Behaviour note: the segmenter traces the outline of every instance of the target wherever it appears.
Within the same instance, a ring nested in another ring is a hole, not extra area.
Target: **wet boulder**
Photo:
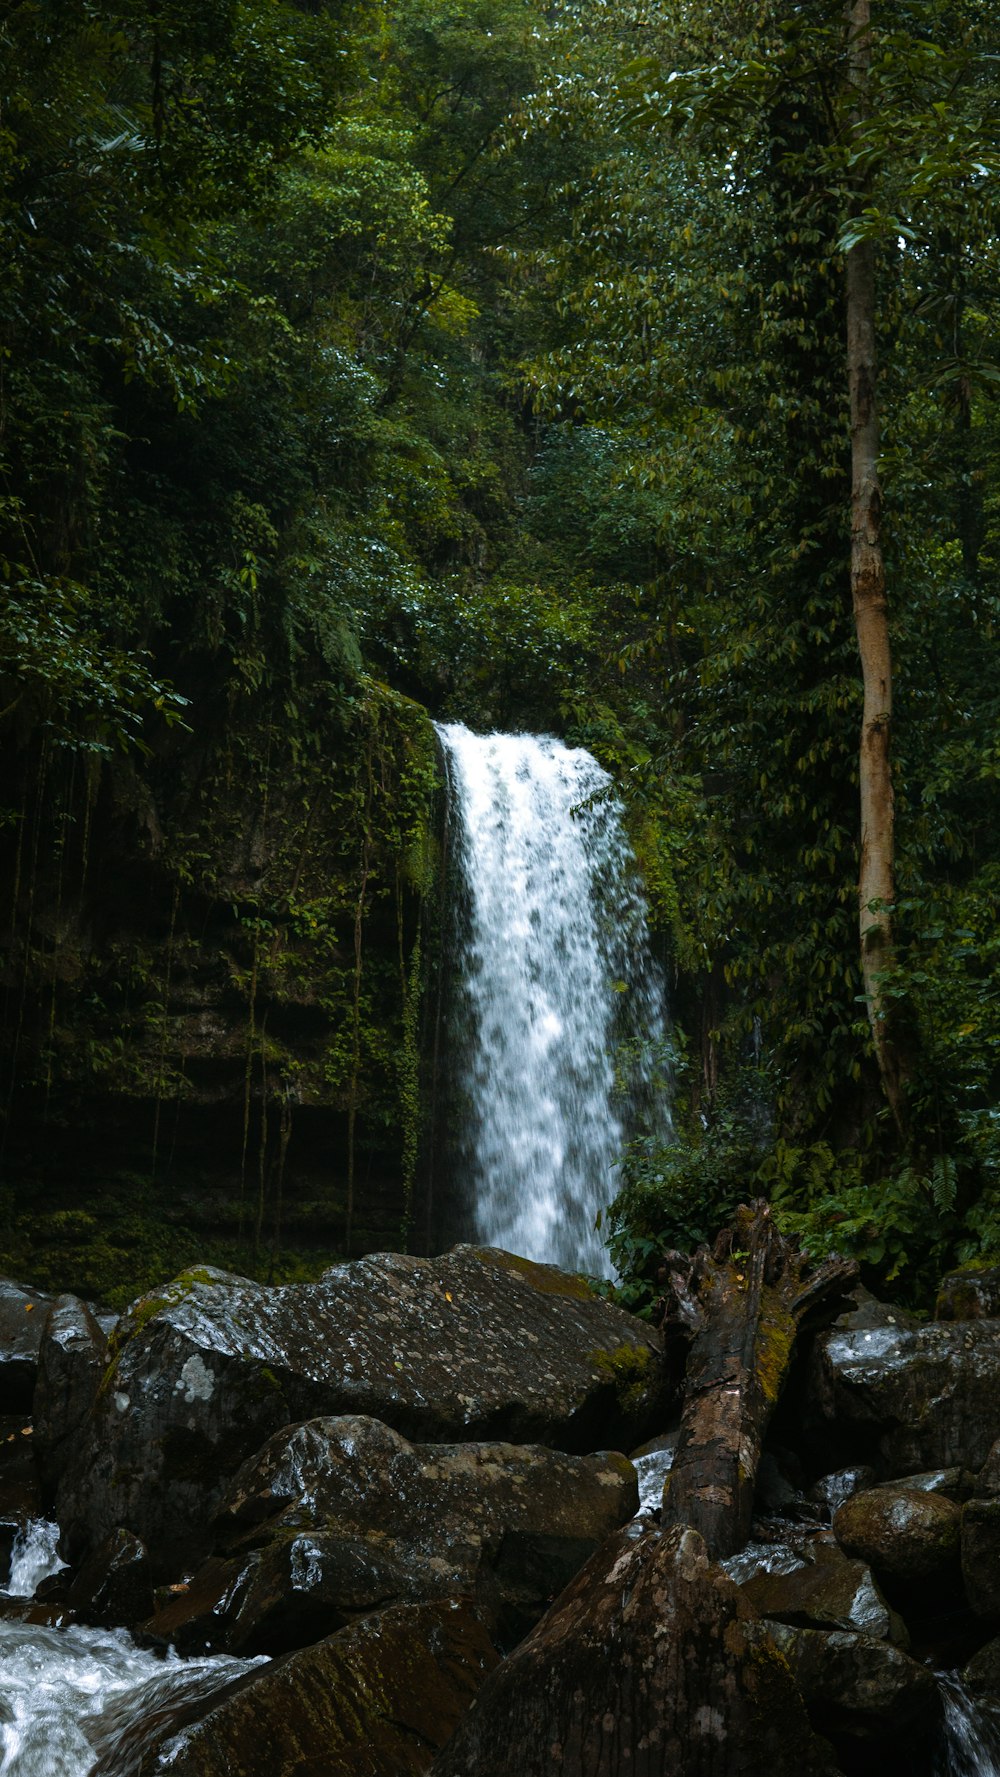
[[[646,1777],[715,1777],[723,1770],[727,1777],[805,1777],[834,1770],[830,1750],[814,1737],[788,1669],[722,1569],[709,1564],[701,1536],[682,1525],[662,1529],[632,1525],[602,1547],[532,1632],[485,1683],[478,1699],[433,1767],[434,1777],[548,1777],[556,1769],[566,1777],[616,1777],[627,1770]]]
[[[809,1489],[807,1497],[812,1502],[826,1508],[831,1515],[853,1494],[867,1489],[876,1482],[875,1472],[869,1465],[855,1464],[820,1477]]]
[[[996,1636],[983,1645],[967,1664],[961,1676],[970,1689],[978,1693],[1000,1697],[1000,1636]]]
[[[743,1593],[753,1608],[760,1616],[795,1626],[852,1631],[907,1647],[909,1640],[905,1625],[896,1612],[889,1606],[866,1564],[847,1558],[837,1546],[822,1541],[809,1547],[811,1559],[790,1572],[760,1571],[742,1585]]]
[[[91,1777],[137,1777],[167,1765],[172,1777],[301,1777],[389,1777],[420,1777],[456,1726],[497,1657],[476,1615],[467,1604],[446,1601],[419,1606],[401,1606],[375,1613],[308,1648],[266,1664],[201,1700],[138,1721],[98,1760]]]
[[[966,1471],[957,1466],[924,1471],[894,1478],[889,1481],[875,1482],[876,1487],[887,1489],[903,1489],[909,1492],[921,1492],[931,1494],[939,1494],[957,1501],[964,1497],[967,1491]]]
[[[963,1267],[946,1275],[939,1285],[935,1308],[935,1319],[942,1321],[958,1321],[1000,1317],[1000,1267],[996,1266]]]
[[[937,1493],[908,1489],[904,1483],[897,1487],[885,1485],[853,1496],[833,1516],[833,1531],[844,1551],[869,1563],[879,1577],[909,1585],[924,1582],[945,1582],[958,1575],[962,1512],[953,1501]]]
[[[38,1368],[38,1357],[45,1319],[52,1297],[19,1285],[9,1278],[0,1278],[0,1395],[4,1412],[30,1414]]]
[[[135,1303],[112,1339],[110,1363],[56,1500],[66,1551],[74,1559],[119,1523],[143,1537],[162,1576],[209,1553],[208,1523],[227,1483],[244,1460],[280,1427],[321,1414],[366,1414],[420,1440],[471,1441],[488,1438],[537,1443],[573,1452],[632,1443],[663,1421],[659,1337],[649,1327],[590,1293],[583,1281],[499,1253],[464,1246],[434,1260],[382,1254],[330,1269],[317,1283],[271,1288],[210,1270],[186,1273],[160,1294]]]
[[[34,1450],[33,1426],[26,1416],[18,1414],[0,1416],[0,1522],[12,1536],[31,1519],[41,1515],[42,1507]]]
[[[909,1769],[909,1750],[934,1726],[938,1709],[937,1687],[931,1671],[899,1648],[856,1632],[831,1631],[775,1625],[772,1632],[776,1643],[787,1660],[816,1728],[839,1745],[844,1738],[890,1742],[904,1758],[903,1769]]]
[[[152,1609],[153,1593],[150,1565],[144,1546],[131,1532],[119,1528],[106,1537],[88,1556],[66,1591],[65,1601],[78,1620],[108,1628],[131,1626],[146,1617]]]
[[[108,1339],[88,1305],[74,1296],[64,1295],[55,1298],[44,1320],[38,1356],[38,1372],[34,1395],[35,1448],[44,1500],[49,1507],[54,1501],[59,1481],[66,1468],[85,1421],[97,1397],[108,1359]]]
[[[188,1595],[172,1595],[145,1628],[146,1635],[185,1647],[215,1646],[235,1652],[276,1651],[331,1632],[351,1617],[391,1601],[418,1601],[458,1592],[475,1598],[506,1645],[525,1632],[604,1538],[635,1513],[639,1499],[634,1466],[617,1452],[577,1457],[539,1447],[502,1444],[415,1445],[375,1419],[348,1416],[313,1420],[277,1434],[236,1474],[216,1517],[217,1556],[193,1578]]]
[[[986,1320],[929,1324],[915,1329],[887,1326],[850,1330],[835,1329],[819,1337],[814,1348],[804,1411],[804,1429],[820,1459],[834,1448],[875,1465],[884,1477],[958,1465],[971,1469],[981,1466],[1000,1431],[1000,1323]]]
[[[963,1585],[967,1601],[974,1614],[983,1618],[1000,1620],[1000,1497],[968,1500],[961,1513],[961,1564]]]

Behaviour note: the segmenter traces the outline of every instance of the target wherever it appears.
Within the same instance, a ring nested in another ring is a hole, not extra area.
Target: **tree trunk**
[[[890,755],[892,703],[892,667],[884,564],[881,542],[881,494],[878,476],[880,437],[875,340],[876,290],[874,241],[861,240],[846,255],[847,364],[850,401],[852,473],[851,522],[851,589],[856,632],[863,676],[864,701],[859,764],[860,802],[859,913],[861,968],[873,1040],[884,1090],[898,1129],[903,1133],[905,1077],[887,983],[894,962],[893,911],[895,896],[894,800]],[[871,61],[870,0],[852,0],[848,8],[850,84],[854,92],[856,121],[865,118]]]
[[[833,1258],[813,1270],[806,1256],[778,1233],[766,1202],[739,1208],[732,1224],[719,1235],[711,1251],[703,1246],[691,1261],[668,1254],[669,1303],[666,1333],[681,1323],[692,1335],[685,1380],[680,1439],[664,1493],[663,1523],[688,1524],[701,1534],[712,1559],[721,1559],[740,1550],[749,1538],[756,1479],[764,1438],[786,1377],[801,1323],[834,1314],[858,1272],[853,1261]]]

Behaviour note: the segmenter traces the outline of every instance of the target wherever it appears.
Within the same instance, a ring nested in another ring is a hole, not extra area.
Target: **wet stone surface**
[[[320,1414],[368,1414],[419,1440],[468,1441],[491,1438],[538,1443],[575,1452],[613,1444],[626,1449],[663,1423],[658,1334],[589,1292],[582,1282],[552,1269],[466,1246],[433,1261],[383,1254],[330,1270],[318,1283],[271,1289],[215,1272],[186,1273],[158,1297],[142,1299],[120,1325],[98,1396],[58,1495],[58,1515],[74,1559],[119,1523],[142,1537],[161,1576],[210,1552],[206,1526],[226,1484],[243,1460],[279,1427]]]
[[[871,1461],[885,1477],[938,1468],[982,1466],[1000,1430],[1000,1323],[985,1320],[929,1324],[913,1330],[887,1326],[826,1333],[816,1341],[809,1377],[808,1432],[820,1450],[850,1450],[857,1458]]]
[[[885,1485],[854,1496],[834,1513],[833,1530],[844,1551],[865,1560],[885,1579],[911,1583],[957,1579],[962,1515],[956,1503],[934,1492],[910,1491],[905,1483],[898,1486]]]
[[[636,1512],[638,1496],[634,1466],[618,1452],[576,1457],[538,1447],[503,1444],[414,1445],[377,1420],[350,1416],[317,1419],[277,1434],[239,1471],[224,1498],[216,1519],[216,1555],[198,1571],[187,1590],[165,1599],[143,1634],[184,1647],[276,1652],[330,1632],[351,1617],[392,1601],[418,1601],[456,1592],[474,1597],[505,1645],[519,1639],[605,1537]]]

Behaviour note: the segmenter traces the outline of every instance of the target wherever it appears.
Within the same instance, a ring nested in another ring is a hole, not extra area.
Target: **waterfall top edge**
[[[433,727],[446,750],[457,753],[474,750],[483,754],[505,754],[509,756],[519,753],[549,759],[561,758],[575,766],[586,769],[595,779],[595,788],[604,788],[613,784],[615,780],[586,747],[570,745],[558,735],[524,730],[493,730],[478,734],[463,723],[433,721]]]

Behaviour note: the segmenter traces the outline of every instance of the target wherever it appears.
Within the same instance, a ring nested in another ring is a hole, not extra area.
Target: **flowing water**
[[[656,1104],[651,1082],[665,1050],[662,982],[650,956],[644,901],[611,779],[590,754],[550,738],[519,734],[473,735],[462,724],[438,725],[449,783],[449,845],[457,882],[456,952],[458,1017],[453,1021],[462,1106],[459,1166],[471,1185],[471,1237],[572,1270],[607,1271],[607,1261],[595,1220],[617,1191],[615,1167],[632,1129],[637,1098]],[[669,1118],[660,1093],[661,1136],[669,1135]]]
[[[154,1732],[183,1704],[191,1704],[260,1663],[218,1656],[185,1660],[140,1650],[125,1631],[71,1626],[62,1628],[13,1618],[0,1617],[0,1774],[4,1777],[87,1777],[100,1757],[102,1771],[112,1773],[127,1744],[132,1759],[141,1748],[144,1723]],[[40,1580],[64,1566],[55,1553],[57,1526],[36,1521],[20,1534],[14,1546],[10,1579],[2,1596],[28,1598]]]
[[[936,1767],[936,1777],[1000,1777],[1000,1699],[973,1698],[955,1675],[941,1675],[939,1679],[943,1716],[942,1743]]]

